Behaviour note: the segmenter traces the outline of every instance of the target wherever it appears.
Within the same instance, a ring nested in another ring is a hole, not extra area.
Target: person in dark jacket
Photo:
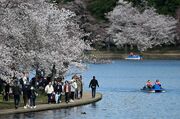
[[[55,98],[56,96],[56,103],[60,103],[61,101],[62,87],[62,83],[61,82],[57,82],[57,85],[56,85],[54,90],[56,95]]]
[[[82,98],[83,94],[83,79],[81,74],[79,78],[81,81],[81,89],[80,94],[80,98]]]
[[[17,109],[19,105],[21,92],[20,85],[19,87],[18,82],[15,82],[15,84],[12,88],[13,93],[14,97],[15,110],[16,109]]]
[[[30,106],[29,105],[30,100],[29,102],[30,96],[30,86],[28,85],[25,85],[22,87],[23,95],[24,107],[25,109]]]
[[[5,101],[8,101],[9,100],[9,96],[10,86],[8,82],[5,86]]]
[[[33,86],[31,86],[30,91],[30,108],[36,108],[35,99],[36,101],[37,92]]]
[[[0,77],[0,95],[2,93],[4,89],[4,85],[6,82],[2,79]]]
[[[36,87],[36,82],[37,84],[36,79],[34,76],[31,80],[31,83],[30,84],[34,87]]]
[[[89,85],[89,89],[91,86],[92,92],[92,98],[95,98],[96,92],[96,86],[100,87],[99,86],[98,82],[95,77],[94,75],[93,78],[90,82]]]

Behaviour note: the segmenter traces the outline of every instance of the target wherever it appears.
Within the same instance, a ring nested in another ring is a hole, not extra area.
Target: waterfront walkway
[[[37,107],[33,109],[28,108],[26,109],[22,108],[24,107],[20,107],[17,109],[8,109],[0,110],[0,115],[9,114],[25,113],[30,112],[42,111],[46,110],[59,109],[72,107],[84,105],[96,102],[102,99],[102,94],[98,93],[97,93],[95,98],[93,98],[91,97],[91,93],[89,92],[85,93],[84,92],[82,99],[74,100],[74,102],[70,103],[72,102],[67,103],[63,102],[58,104],[44,104],[36,105]]]

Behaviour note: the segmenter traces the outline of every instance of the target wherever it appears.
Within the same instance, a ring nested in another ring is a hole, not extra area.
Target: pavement
[[[23,113],[32,112],[43,111],[48,110],[59,109],[73,107],[78,106],[85,105],[96,102],[102,99],[102,94],[100,93],[96,93],[96,97],[94,98],[91,97],[91,93],[89,92],[85,92],[87,93],[84,93],[82,98],[80,99],[73,100],[75,101],[73,102],[66,103],[64,102],[57,104],[44,104],[36,105],[36,108],[31,109],[31,108],[24,109],[23,107],[19,107],[18,109],[6,109],[0,110],[0,115],[11,114]]]

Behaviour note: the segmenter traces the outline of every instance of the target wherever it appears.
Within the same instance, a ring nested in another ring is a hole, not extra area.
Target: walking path
[[[83,105],[89,104],[95,102],[96,102],[102,99],[102,94],[98,93],[97,93],[95,98],[93,98],[91,97],[91,93],[89,92],[85,93],[84,92],[82,99],[76,100],[72,103],[67,103],[63,102],[59,104],[44,104],[36,105],[37,107],[33,109],[28,108],[26,109],[22,108],[24,107],[20,107],[17,109],[10,109],[0,110],[0,115],[9,114],[25,113],[30,112],[42,111],[46,110],[59,109],[65,108],[78,106]]]

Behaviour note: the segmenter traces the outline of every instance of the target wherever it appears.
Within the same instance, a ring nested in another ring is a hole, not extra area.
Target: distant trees
[[[113,11],[108,13],[107,17],[111,23],[110,27],[109,27],[107,32],[111,35],[114,43],[119,46],[123,46],[127,44],[133,46],[137,46],[137,48],[141,51],[143,51],[147,49],[147,48],[151,48],[160,45],[166,44],[170,44],[174,43],[175,38],[177,37],[176,30],[177,21],[173,18],[168,16],[160,15],[156,13],[154,8],[150,8],[146,9],[142,12],[139,12],[138,8],[132,7],[132,4],[124,2],[120,2],[118,6],[115,7]]]
[[[134,5],[132,6],[139,8],[143,8],[147,6],[145,5],[151,6],[149,7],[154,7],[158,13],[168,15],[175,16],[176,9],[177,10],[180,6],[180,0],[126,0],[124,1],[129,1]]]
[[[96,18],[101,19],[105,19],[105,13],[109,12],[110,11],[115,7],[117,2],[119,1],[117,0],[93,0],[88,3],[88,8],[90,11]]]
[[[180,8],[176,10],[176,19],[178,20],[177,31],[179,36],[179,40],[178,43],[180,43]]]
[[[62,72],[66,71],[71,63],[76,65],[81,59],[83,55],[83,51],[89,48],[89,45],[82,40],[85,35],[76,22],[76,15],[72,12],[68,10],[64,9],[59,10],[54,4],[50,4],[43,0],[1,0],[0,5],[0,67],[0,72],[1,78],[7,78],[12,76],[12,75],[21,73],[23,71],[28,71],[32,69],[43,69],[47,72],[50,72],[53,65],[55,64],[58,72]],[[69,65],[63,65],[67,63]]]

